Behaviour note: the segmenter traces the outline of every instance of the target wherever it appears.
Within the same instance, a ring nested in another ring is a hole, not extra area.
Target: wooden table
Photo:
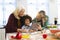
[[[57,39],[51,36],[47,36],[49,37],[45,40],[60,40],[60,39]]]

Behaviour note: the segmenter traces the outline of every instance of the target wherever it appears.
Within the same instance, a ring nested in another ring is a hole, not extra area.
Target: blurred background
[[[47,14],[49,18],[49,24],[53,24],[54,22],[54,18],[58,18],[58,24],[60,24],[60,0],[0,0],[0,27],[3,27],[3,25],[6,25],[8,21],[9,16],[16,8],[17,7],[21,8],[22,7],[26,8],[25,9],[25,14],[28,14],[29,15],[34,19],[36,15],[40,10],[44,10],[46,12],[46,16]]]

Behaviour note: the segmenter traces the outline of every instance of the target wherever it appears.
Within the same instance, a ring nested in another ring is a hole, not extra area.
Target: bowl
[[[53,29],[49,31],[53,34],[54,34],[58,32],[60,32],[60,30],[53,30]]]

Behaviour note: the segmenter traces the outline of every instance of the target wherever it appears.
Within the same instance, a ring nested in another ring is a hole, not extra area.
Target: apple
[[[43,34],[43,37],[44,39],[47,38],[47,34]]]

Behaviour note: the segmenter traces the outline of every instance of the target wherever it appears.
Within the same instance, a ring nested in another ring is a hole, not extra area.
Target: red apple
[[[43,37],[44,39],[47,38],[47,34],[43,34]]]

